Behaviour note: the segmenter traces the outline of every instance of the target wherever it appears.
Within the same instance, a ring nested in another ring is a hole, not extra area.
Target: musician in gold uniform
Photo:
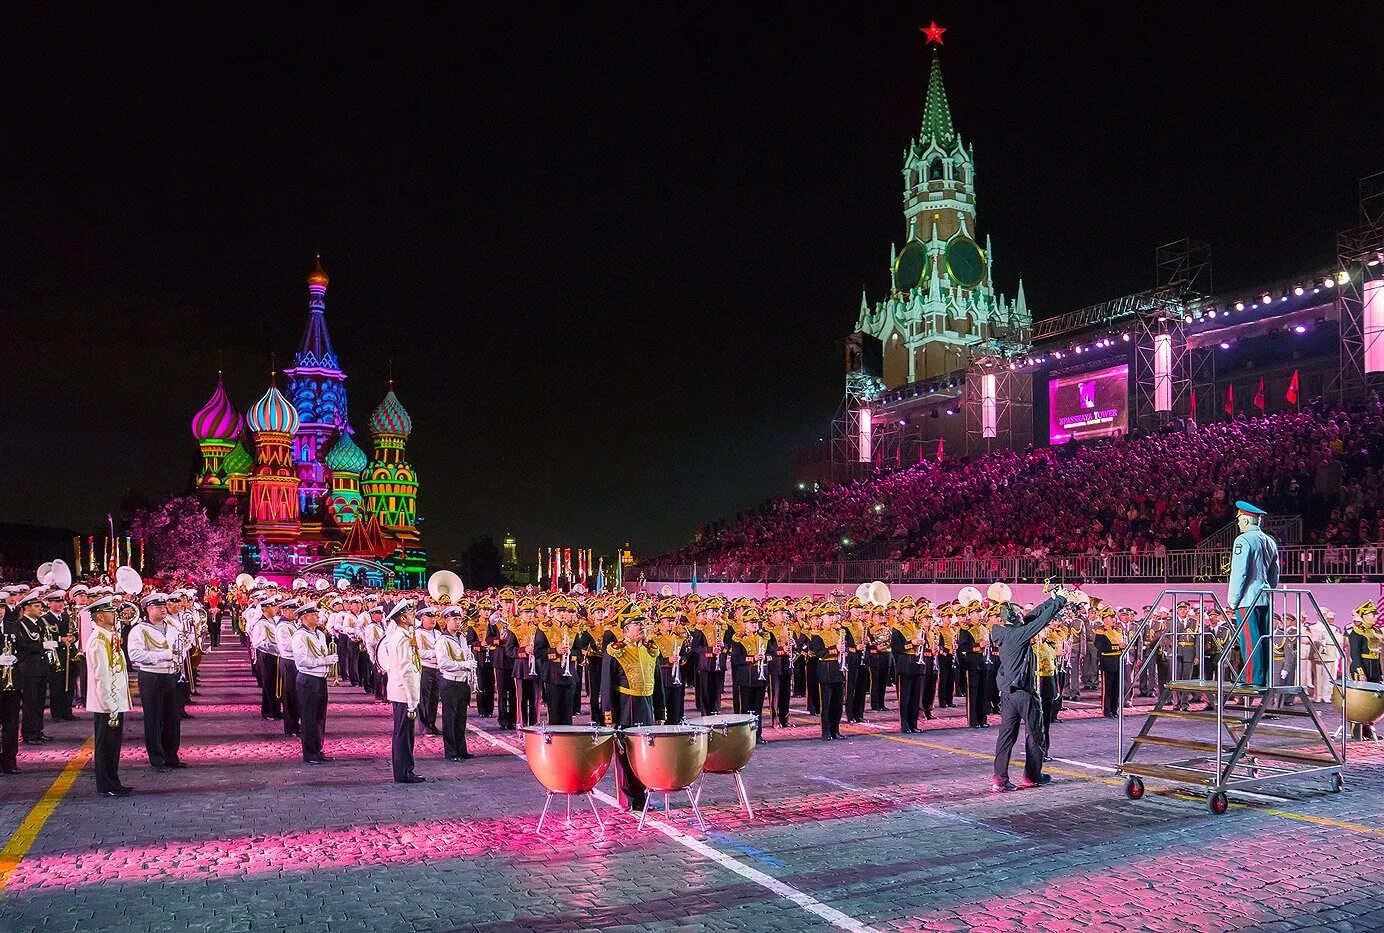
[[[767,684],[769,658],[773,656],[775,648],[773,636],[760,632],[761,614],[759,608],[749,607],[743,611],[741,618],[743,631],[734,637],[731,649],[733,686],[739,701],[737,705],[740,713],[754,715],[756,722],[756,744],[763,744],[762,727],[762,716]]]
[[[1114,619],[1106,617],[1095,631],[1095,644],[1099,659],[1102,684],[1102,705],[1103,713],[1106,718],[1117,718],[1120,711],[1119,685],[1121,658],[1124,645],[1124,634],[1122,629]]]
[[[655,722],[662,724],[675,725],[683,723],[686,686],[683,679],[684,662],[690,653],[688,637],[679,624],[678,610],[670,605],[659,609],[658,631],[652,640],[658,654],[657,677],[653,698]]]
[[[602,707],[606,725],[615,728],[627,728],[653,724],[652,698],[657,657],[655,649],[643,640],[644,616],[637,610],[631,610],[621,617],[622,637],[608,644],[604,651],[602,678],[603,695]],[[628,758],[617,743],[615,773],[617,797],[621,807],[633,811],[643,810],[647,790],[634,773]]]

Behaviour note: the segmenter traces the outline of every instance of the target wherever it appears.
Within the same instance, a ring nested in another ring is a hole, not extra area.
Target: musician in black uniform
[[[958,627],[956,640],[958,656],[962,659],[967,681],[966,704],[968,715],[968,727],[973,728],[988,728],[987,716],[988,700],[985,689],[986,651],[986,630],[980,622],[968,618]],[[979,613],[973,615],[978,619]]]
[[[53,649],[44,642],[55,643],[46,637],[46,631],[42,618],[45,608],[41,590],[36,588],[21,596],[17,604],[13,629],[17,661],[14,667],[14,678],[22,694],[21,734],[25,744],[38,744],[54,740],[43,732],[43,712]]]
[[[537,618],[533,599],[526,597],[518,601],[519,618],[510,625],[505,644],[505,653],[510,661],[512,678],[518,705],[519,722],[524,726],[537,725],[537,687],[538,683],[537,660],[532,655],[532,648],[537,635]]]
[[[763,744],[762,727],[763,708],[768,681],[768,665],[775,648],[774,637],[760,631],[761,616],[758,608],[750,607],[745,610],[741,618],[743,633],[733,638],[731,652],[733,687],[739,699],[739,712],[755,716],[757,744]]]
[[[38,628],[32,622],[21,624],[19,602],[28,598],[24,587],[16,587],[6,594],[5,602],[0,605],[4,615],[0,617],[0,773],[5,775],[18,773],[17,754],[20,735],[20,723],[26,701],[24,690],[27,676],[36,676],[28,672],[43,658],[42,640]],[[37,741],[47,741],[46,737]]]
[[[1121,660],[1124,642],[1123,633],[1114,620],[1106,620],[1095,631],[1095,645],[1099,658],[1102,686],[1102,707],[1104,718],[1118,718],[1120,709],[1119,687]]]
[[[545,630],[540,628],[534,637],[534,652],[537,660],[549,725],[572,725],[579,660],[571,634],[561,621],[563,603],[554,603],[553,609],[557,611],[558,621]]]
[[[871,610],[866,637],[866,660],[869,669],[870,689],[870,711],[888,711],[885,702],[887,688],[893,677],[893,655],[890,649],[891,629],[886,620],[885,608],[877,606]]]
[[[955,639],[955,626],[949,615],[950,611],[947,606],[938,607],[932,631],[936,653],[937,681],[937,700],[939,708],[950,708],[954,707],[956,664]]]
[[[931,659],[922,657],[926,642],[921,629],[912,616],[901,614],[891,629],[890,640],[890,649],[893,654],[898,681],[898,697],[901,732],[906,734],[917,733],[920,704],[920,694],[923,677],[923,661],[931,663]]]
[[[800,620],[799,631],[796,636],[795,649],[798,657],[804,665],[804,678],[806,693],[806,711],[809,716],[820,716],[820,698],[821,694],[816,677],[816,664],[811,655],[811,640],[817,626],[817,621],[812,614],[813,610],[800,610],[802,614]]]
[[[50,711],[53,721],[76,721],[72,711],[74,682],[72,665],[77,639],[74,616],[66,610],[66,602],[61,592],[53,592],[46,597],[47,609],[41,618],[45,641],[56,641],[58,645],[54,652],[53,661],[49,668],[47,689]]]
[[[602,723],[604,718],[601,711],[601,676],[603,649],[602,638],[604,634],[606,610],[600,603],[589,604],[586,623],[577,634],[573,641],[573,648],[580,660],[579,670],[586,678],[586,690],[590,704],[591,723]]]
[[[606,726],[616,728],[627,728],[653,724],[652,698],[657,650],[643,641],[644,617],[635,611],[621,618],[623,637],[609,642],[603,653],[602,683],[604,695],[601,703]],[[647,793],[617,742],[615,756],[615,773],[617,798],[621,807],[634,811],[643,809]]]
[[[488,718],[494,715],[495,695],[495,672],[491,664],[489,644],[487,636],[489,625],[488,618],[494,607],[488,597],[478,601],[476,608],[471,610],[461,631],[477,664],[475,702],[477,716]]]
[[[507,619],[500,613],[496,613],[487,625],[486,647],[489,653],[497,697],[497,724],[504,729],[514,729],[516,725],[516,698],[515,682],[512,675],[513,663],[507,649],[509,637]]]
[[[773,603],[770,613],[770,630],[774,637],[774,650],[768,661],[767,667],[770,686],[769,710],[771,723],[787,728],[794,669],[791,655],[794,643],[789,623],[789,616],[786,604],[779,600]]]
[[[688,636],[681,629],[678,611],[673,607],[659,609],[658,631],[650,641],[657,652],[656,681],[652,696],[655,722],[659,724],[676,725],[682,723],[684,718],[686,683],[683,678],[685,660],[691,654]]]
[[[720,713],[726,675],[727,644],[731,634],[730,626],[723,623],[720,604],[713,598],[703,603],[707,618],[693,635],[693,651],[698,655],[697,676],[697,691],[699,695],[699,712],[703,715],[714,715]]]
[[[829,602],[824,608],[818,631],[812,635],[808,649],[814,660],[818,688],[822,740],[842,739],[839,728],[842,715],[846,677],[845,654],[853,645],[852,635],[842,623],[838,612]]]

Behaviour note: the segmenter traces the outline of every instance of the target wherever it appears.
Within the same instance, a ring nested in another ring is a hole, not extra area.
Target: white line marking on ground
[[[805,775],[808,779],[841,789],[863,794],[870,797],[890,803],[904,803],[907,808],[928,814],[947,822],[962,824],[994,834],[1019,839],[1026,838],[1022,834],[993,827],[981,821],[975,820],[900,796],[874,791],[824,776],[816,775]]]
[[[860,933],[875,933],[874,929],[819,901],[809,895],[726,854],[653,816],[652,812],[645,825],[724,868],[765,888],[778,896],[840,929]],[[521,759],[526,758],[522,751],[509,743],[469,723],[468,729],[500,748]],[[608,805],[618,808],[616,800],[598,789],[594,795]]]

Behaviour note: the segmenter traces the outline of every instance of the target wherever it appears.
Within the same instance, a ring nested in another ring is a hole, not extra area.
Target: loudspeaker
[[[845,340],[845,351],[846,373],[851,374],[862,372],[873,377],[883,379],[883,345],[879,339],[863,332],[855,332]]]

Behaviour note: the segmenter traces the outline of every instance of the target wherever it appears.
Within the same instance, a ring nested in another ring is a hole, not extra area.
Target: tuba
[[[887,585],[881,581],[874,581],[867,586],[866,597],[861,601],[872,605],[884,607],[892,600],[892,595]]]

